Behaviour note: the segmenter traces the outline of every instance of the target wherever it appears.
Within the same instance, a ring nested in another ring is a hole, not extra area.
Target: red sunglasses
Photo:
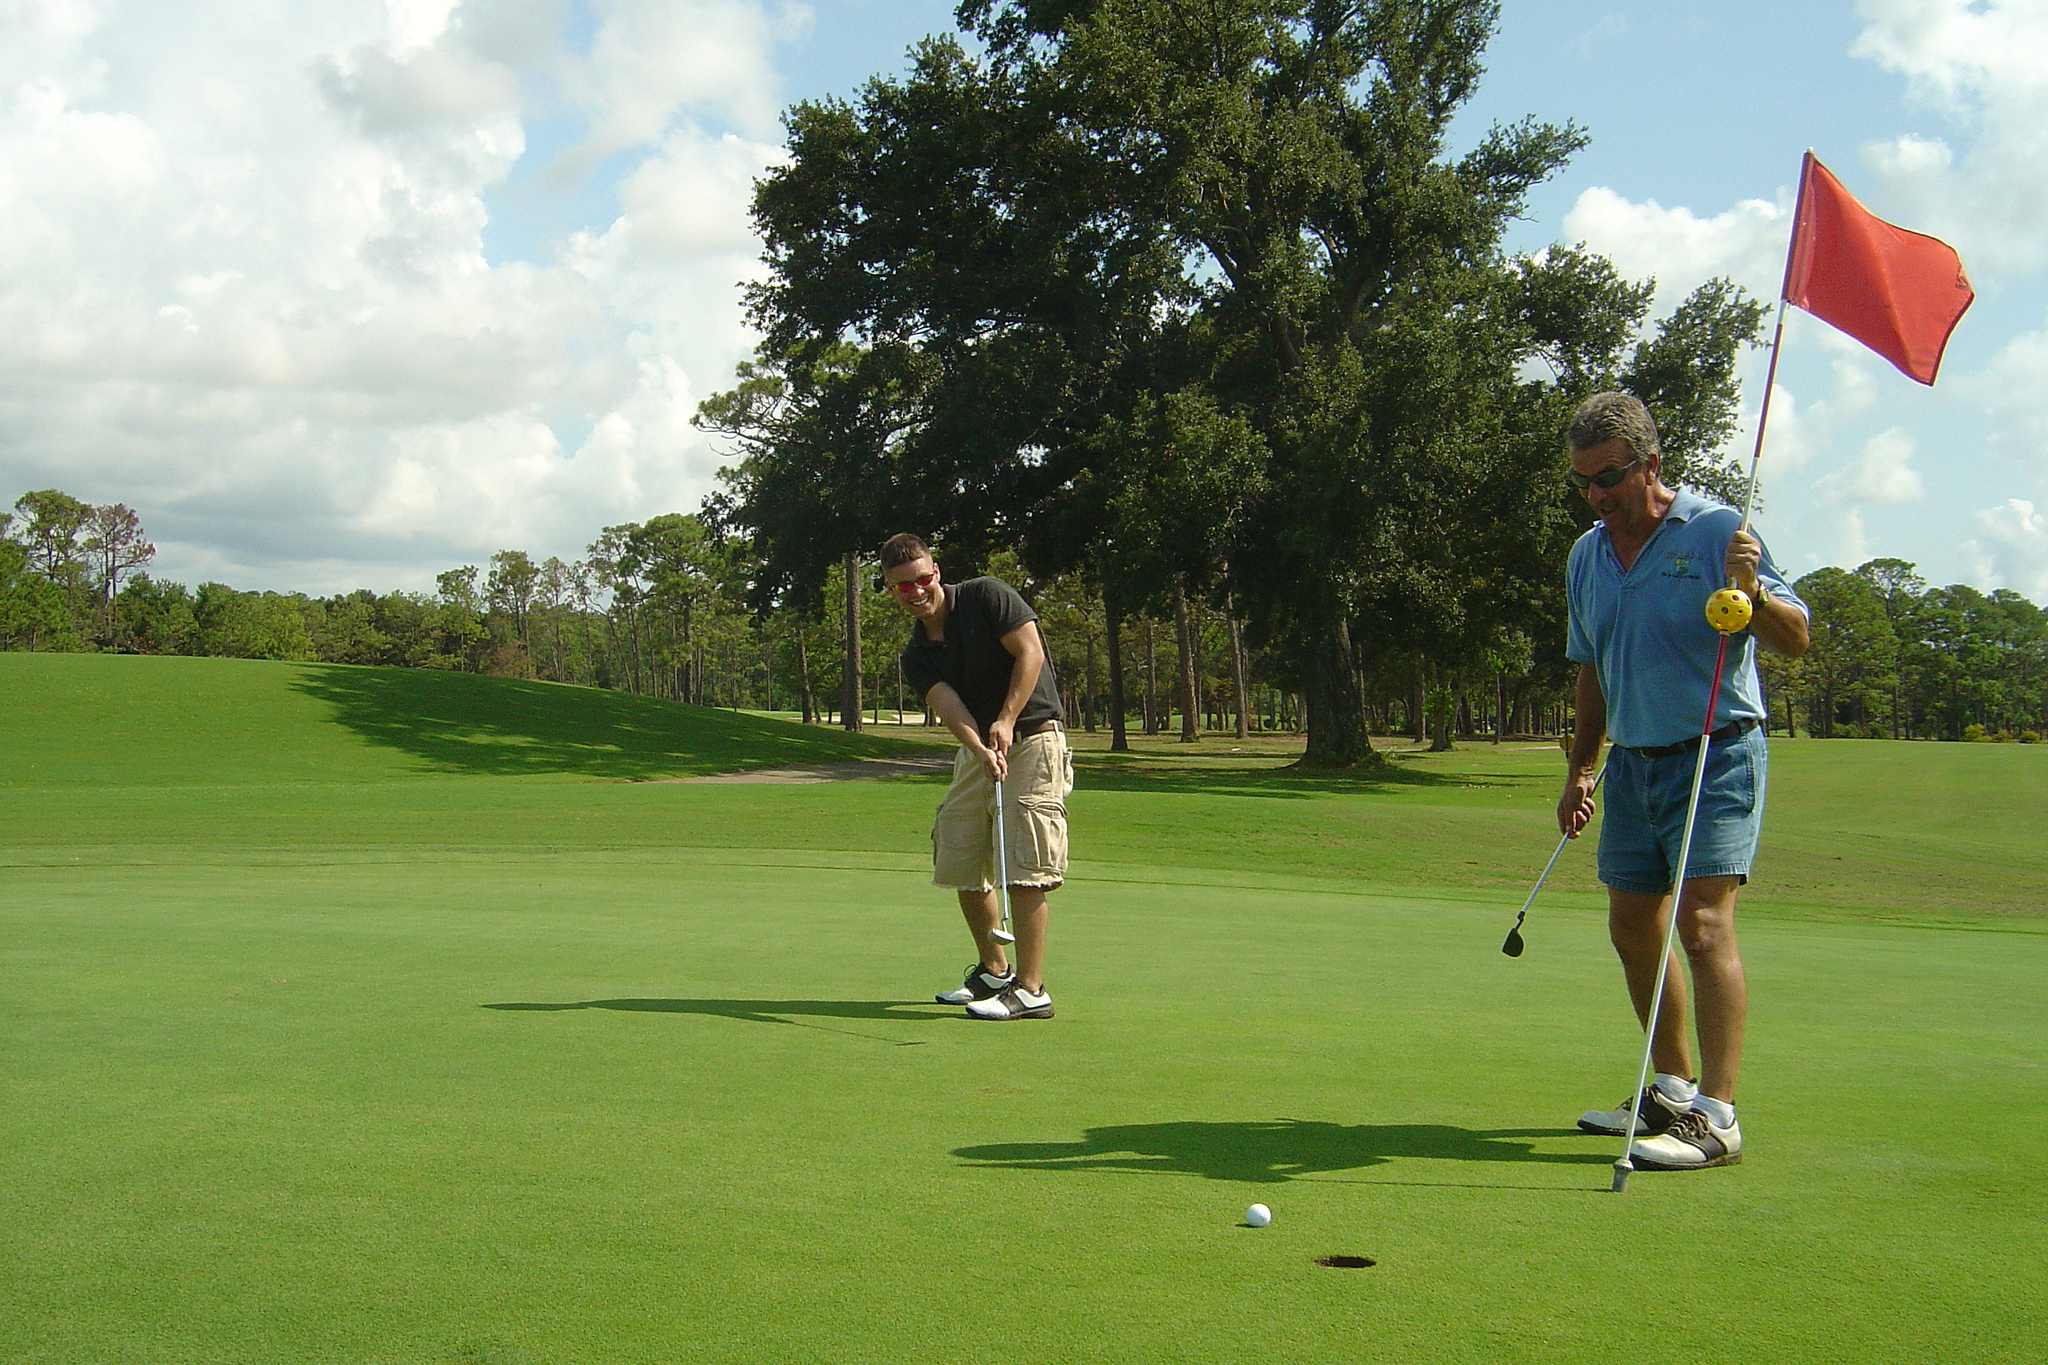
[[[909,579],[888,584],[895,592],[907,596],[918,590],[930,587],[937,578],[937,573],[933,572]]]

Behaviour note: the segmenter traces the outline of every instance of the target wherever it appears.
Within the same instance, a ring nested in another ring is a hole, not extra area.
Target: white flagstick
[[[1781,296],[1767,371],[1765,391],[1760,410],[1758,428],[1753,450],[1752,463],[1744,499],[1740,530],[1747,531],[1751,519],[1761,455],[1774,386],[1775,373],[1782,344],[1787,301]]]

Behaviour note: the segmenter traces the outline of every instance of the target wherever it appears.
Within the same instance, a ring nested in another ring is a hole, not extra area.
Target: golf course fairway
[[[952,896],[928,886],[927,828],[941,774],[789,785],[673,781],[732,769],[939,751],[917,726],[894,740],[543,684],[420,672],[219,660],[0,654],[8,749],[0,807],[0,1361],[301,1363],[1435,1361],[2038,1361],[2048,1285],[2048,1169],[2032,1146],[2048,1113],[2048,746],[1775,740],[1764,850],[1740,920],[1753,1002],[1741,1089],[1742,1165],[1608,1182],[1620,1141],[1578,1133],[1576,1115],[1625,1097],[1639,1056],[1585,843],[1566,850],[1508,959],[1498,945],[1554,844],[1555,745],[1464,743],[1439,756],[1397,747],[1386,772],[1328,778],[1282,771],[1299,741],[1144,742],[1128,757],[1079,734],[1072,883],[1055,897],[1047,974],[1058,1018],[998,1026],[931,1002],[968,960]],[[1251,1202],[1272,1207],[1271,1227],[1241,1226]]]

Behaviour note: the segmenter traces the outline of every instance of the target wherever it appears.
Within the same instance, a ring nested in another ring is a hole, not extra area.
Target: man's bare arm
[[[939,683],[924,695],[924,702],[965,749],[972,749],[986,766],[992,751],[981,740],[981,726],[975,723],[975,715],[951,685]],[[988,776],[1002,776],[991,767]]]
[[[1605,700],[1594,664],[1581,664],[1575,687],[1575,724],[1565,784],[1558,804],[1557,815],[1560,832],[1574,838],[1589,822],[1594,811],[1592,792],[1597,776],[1597,766],[1605,731]]]
[[[1004,701],[997,717],[990,727],[989,745],[1005,755],[1013,741],[1016,720],[1029,700],[1044,664],[1045,656],[1042,639],[1035,621],[1029,621],[1000,637],[1000,643],[1013,657],[1012,671]]]
[[[1730,584],[1750,597],[1753,608],[1750,629],[1763,646],[1789,658],[1796,659],[1805,652],[1810,641],[1807,615],[1794,604],[1776,599],[1764,600],[1759,571],[1761,563],[1761,543],[1747,532],[1737,531],[1731,539],[1726,558],[1725,571]]]

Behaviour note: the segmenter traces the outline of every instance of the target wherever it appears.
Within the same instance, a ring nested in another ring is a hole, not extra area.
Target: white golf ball
[[[1272,1220],[1272,1214],[1269,1208],[1262,1203],[1254,1203],[1247,1210],[1245,1216],[1245,1223],[1252,1227],[1264,1227],[1270,1224]]]

